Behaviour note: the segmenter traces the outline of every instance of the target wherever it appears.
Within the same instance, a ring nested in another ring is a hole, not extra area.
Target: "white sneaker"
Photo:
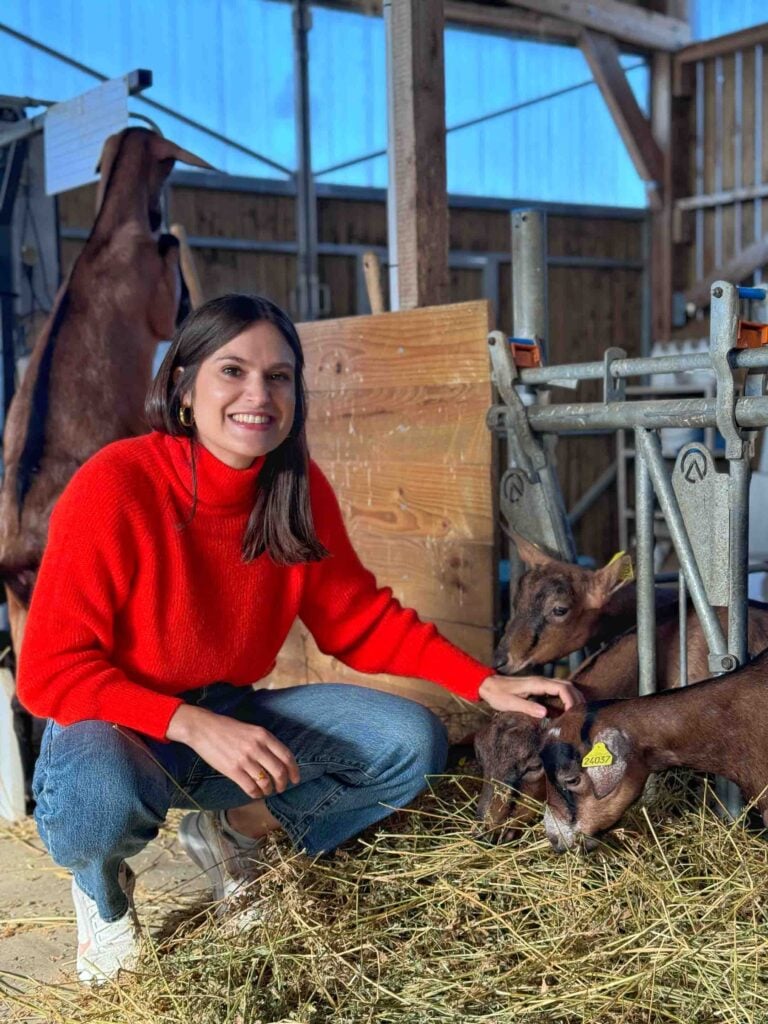
[[[72,896],[77,916],[78,945],[76,966],[78,979],[85,984],[99,984],[114,978],[121,969],[134,970],[138,961],[140,935],[133,902],[135,875],[124,861],[120,866],[119,882],[129,901],[129,908],[122,917],[112,922],[107,922],[100,916],[96,903],[78,887],[73,877],[72,884]]]
[[[202,811],[186,814],[179,825],[178,835],[182,848],[207,877],[212,889],[214,902],[219,903],[218,913],[229,909],[228,904],[245,894],[249,884],[265,871],[266,865],[260,857],[263,846],[262,840],[254,840],[253,848],[247,850],[240,847],[223,832],[215,812]]]

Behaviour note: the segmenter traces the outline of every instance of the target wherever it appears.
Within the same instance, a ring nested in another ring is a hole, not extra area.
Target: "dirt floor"
[[[31,819],[13,825],[0,817],[0,1021],[11,1016],[12,1002],[18,1012],[18,1003],[8,998],[8,992],[14,990],[27,995],[27,1005],[34,1006],[35,985],[71,983],[74,977],[75,937],[75,919],[70,893],[70,875],[55,865],[43,848]],[[136,904],[141,922],[155,934],[167,923],[169,906],[187,907],[201,904],[205,898],[205,888],[197,869],[184,854],[174,836],[180,812],[153,843],[131,862],[137,875]]]

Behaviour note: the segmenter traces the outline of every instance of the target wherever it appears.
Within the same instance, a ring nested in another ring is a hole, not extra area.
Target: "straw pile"
[[[271,920],[234,935],[200,910],[153,943],[136,978],[86,994],[60,987],[38,990],[17,1004],[21,1020],[32,1006],[47,1021],[87,1024],[225,1024],[419,1024],[423,1022],[528,1022],[532,1024],[648,1024],[652,1022],[762,1024],[768,1021],[768,865],[764,840],[741,824],[725,825],[678,784],[661,785],[650,806],[633,811],[622,828],[595,854],[554,856],[537,826],[517,844],[494,847],[471,835],[476,780],[466,777],[444,781],[415,809],[400,813],[337,857],[311,864],[275,843],[275,866],[260,887]]]

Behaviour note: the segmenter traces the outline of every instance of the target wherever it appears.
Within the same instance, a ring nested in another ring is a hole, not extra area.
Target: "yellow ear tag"
[[[635,577],[631,558],[623,566],[619,579],[623,582],[632,582]],[[606,567],[609,566],[626,555],[626,551],[619,551],[606,563]]]
[[[610,751],[603,742],[597,742],[594,746],[584,757],[582,761],[582,767],[589,767],[608,766],[613,763],[613,756]]]

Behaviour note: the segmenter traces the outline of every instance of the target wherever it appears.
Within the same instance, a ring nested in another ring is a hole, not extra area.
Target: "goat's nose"
[[[498,648],[494,651],[493,664],[494,668],[498,670],[503,668],[507,665],[508,655],[506,649]]]

